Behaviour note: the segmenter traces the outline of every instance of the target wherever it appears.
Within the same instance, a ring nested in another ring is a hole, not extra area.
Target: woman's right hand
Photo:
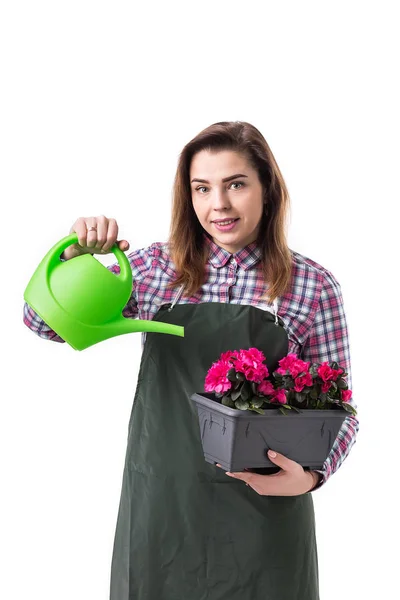
[[[118,225],[115,219],[111,218],[109,219],[103,215],[96,217],[81,217],[77,219],[70,229],[70,233],[76,232],[78,239],[78,243],[73,244],[64,251],[61,257],[66,260],[88,253],[93,254],[108,254],[113,246],[116,242],[122,251],[127,251],[131,245],[125,240],[117,241],[118,231]]]

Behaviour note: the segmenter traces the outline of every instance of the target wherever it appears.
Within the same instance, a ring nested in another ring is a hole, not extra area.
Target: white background
[[[129,240],[132,250],[168,237],[172,184],[179,152],[202,128],[221,120],[245,120],[255,125],[268,141],[289,188],[292,206],[288,245],[330,269],[341,284],[350,335],[354,397],[359,409],[360,433],[349,458],[322,489],[314,493],[319,553],[321,600],[396,596],[399,524],[397,431],[398,373],[394,354],[399,337],[397,228],[399,141],[398,36],[394,2],[200,2],[91,2],[86,0],[20,2],[3,3],[0,20],[2,278],[1,439],[1,597],[7,599],[107,600],[113,540],[119,500],[128,423],[140,359],[140,334],[119,336],[78,353],[66,344],[49,343],[32,334],[22,323],[23,292],[39,261],[79,216],[104,215],[118,219],[121,238]]]

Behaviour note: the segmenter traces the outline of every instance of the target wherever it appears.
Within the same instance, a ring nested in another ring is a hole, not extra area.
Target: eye
[[[235,181],[230,184],[232,185],[239,185],[243,187],[245,185],[244,182],[239,181]],[[237,188],[235,189],[239,189],[241,188]]]
[[[242,187],[246,186],[245,185],[245,183],[241,181],[234,181],[229,185],[238,185]],[[198,187],[194,189],[196,189],[196,191],[199,191],[203,189],[205,190],[208,189],[206,186],[198,186]],[[238,189],[242,189],[240,188],[235,188]]]

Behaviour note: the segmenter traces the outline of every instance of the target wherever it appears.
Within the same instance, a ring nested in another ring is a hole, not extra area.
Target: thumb
[[[125,240],[121,240],[117,242],[118,246],[122,251],[126,251],[128,250],[130,246],[128,242]]]
[[[267,453],[270,460],[281,468],[285,470],[289,470],[290,468],[290,464],[292,461],[286,457],[270,449]]]

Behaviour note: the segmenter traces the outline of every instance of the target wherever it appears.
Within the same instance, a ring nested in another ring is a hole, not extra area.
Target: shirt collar
[[[261,258],[261,250],[257,244],[256,241],[252,242],[237,252],[233,254],[227,250],[219,246],[205,233],[203,235],[205,243],[209,248],[209,253],[208,260],[214,267],[219,268],[225,266],[230,260],[234,258],[239,266],[245,270],[252,268]]]

